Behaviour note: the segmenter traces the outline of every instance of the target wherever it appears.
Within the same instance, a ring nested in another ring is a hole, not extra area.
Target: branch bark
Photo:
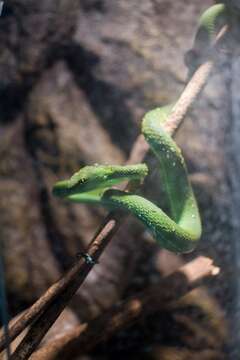
[[[136,295],[131,297],[110,309],[87,324],[83,324],[59,338],[48,343],[37,351],[31,356],[31,360],[52,360],[72,358],[74,356],[86,353],[93,349],[99,343],[107,340],[119,331],[124,329],[143,318],[167,307],[171,301],[175,301],[197,286],[204,278],[218,273],[218,268],[213,265],[211,259],[204,257],[199,257],[180,268],[170,275],[161,280],[159,284],[155,285]]]

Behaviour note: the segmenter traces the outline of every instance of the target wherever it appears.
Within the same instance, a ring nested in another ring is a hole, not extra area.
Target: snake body
[[[147,112],[142,121],[142,132],[151,149],[157,158],[160,174],[169,204],[170,210],[170,215],[168,215],[154,203],[137,194],[112,188],[116,184],[126,180],[134,181],[135,180],[142,181],[148,172],[147,164],[141,164],[125,166],[109,165],[85,166],[76,173],[68,180],[57,182],[53,188],[53,194],[67,199],[73,202],[98,204],[110,209],[123,209],[133,214],[146,226],[160,246],[174,252],[181,253],[188,252],[194,249],[201,235],[201,222],[197,203],[190,183],[188,179],[188,173],[184,159],[179,148],[168,133],[164,129],[164,124],[167,120],[173,106],[164,106]],[[194,45],[199,48],[201,42],[201,52],[211,46],[212,40],[219,26],[226,17],[226,7],[221,3],[208,9],[201,17]],[[204,38],[204,47],[202,42]]]
[[[232,19],[235,14],[231,12],[229,8],[223,3],[219,3],[210,7],[203,13],[199,19],[198,25],[192,48],[184,55],[185,63],[189,70],[189,76],[191,76],[195,70],[200,64],[204,62],[209,53],[212,49],[213,44],[217,34],[222,27],[226,24],[230,23],[229,19]]]
[[[142,180],[148,174],[148,167],[144,164],[124,166],[101,165],[84,167],[74,174],[71,179],[56,183],[53,189],[54,195],[61,196],[75,202],[79,202],[99,204],[110,209],[120,208],[128,211],[134,214],[149,230],[162,247],[175,252],[186,252],[193,249],[201,234],[201,226],[199,213],[197,205],[188,177],[186,166],[180,150],[176,144],[163,128],[172,107],[162,107],[149,112],[145,116],[142,123],[142,131],[146,139],[157,158],[160,172],[162,176],[162,181],[169,201],[171,212],[171,218],[153,203],[146,199],[133,193],[109,188],[125,180]]]

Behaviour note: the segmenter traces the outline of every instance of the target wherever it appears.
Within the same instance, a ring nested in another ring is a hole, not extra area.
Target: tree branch
[[[197,286],[204,278],[218,273],[219,269],[212,264],[212,260],[205,257],[199,257],[180,268],[160,281],[158,285],[151,286],[147,290],[129,298],[108,310],[91,321],[87,324],[80,325],[63,336],[48,343],[37,351],[31,356],[31,360],[50,360],[65,359],[88,352],[101,342],[106,341],[115,334],[143,318],[167,307],[171,301],[175,301]]]

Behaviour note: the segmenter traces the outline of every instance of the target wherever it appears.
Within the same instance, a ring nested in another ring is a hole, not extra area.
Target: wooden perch
[[[69,358],[77,354],[78,355],[86,353],[93,349],[99,343],[107,340],[112,336],[140,319],[166,307],[171,301],[175,301],[184,295],[198,284],[205,278],[212,275],[216,275],[220,270],[212,264],[211,259],[204,257],[199,257],[183,266],[170,275],[162,279],[158,285],[151,286],[145,291],[133,296],[108,310],[103,314],[94,319],[87,324],[81,325],[70,331],[65,335],[58,338],[46,344],[31,356],[31,360],[53,360]]]

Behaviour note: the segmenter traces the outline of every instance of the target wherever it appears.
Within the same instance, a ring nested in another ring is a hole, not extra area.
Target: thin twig
[[[86,353],[93,349],[99,343],[107,340],[119,331],[124,329],[137,321],[154,313],[159,310],[163,310],[171,301],[175,301],[197,286],[204,278],[218,273],[218,268],[213,265],[211,259],[204,257],[199,257],[180,268],[170,275],[161,280],[158,284],[150,287],[144,291],[129,298],[108,310],[91,321],[87,324],[83,324],[78,326],[64,335],[48,343],[37,351],[31,356],[31,360],[53,360],[71,358],[71,355],[78,355]]]
[[[39,344],[46,333],[87,276],[94,264],[87,263],[83,259],[79,259],[71,269],[56,283],[11,327],[9,331],[12,340],[29,324],[35,319],[38,318],[33,324],[29,331],[16,350],[12,357],[13,360],[28,359],[29,357]],[[173,135],[184,119],[188,111],[206,83],[216,61],[216,57],[210,55],[207,61],[201,64],[194,74],[181,95],[167,121],[165,127],[169,134]],[[120,226],[126,216],[120,211],[116,211],[109,214],[91,242],[87,252],[93,259],[96,262],[107,245]],[[138,163],[143,161],[148,150],[148,146],[145,142],[141,134],[137,139],[131,153],[128,163]],[[4,339],[0,337],[0,351],[3,347]]]

